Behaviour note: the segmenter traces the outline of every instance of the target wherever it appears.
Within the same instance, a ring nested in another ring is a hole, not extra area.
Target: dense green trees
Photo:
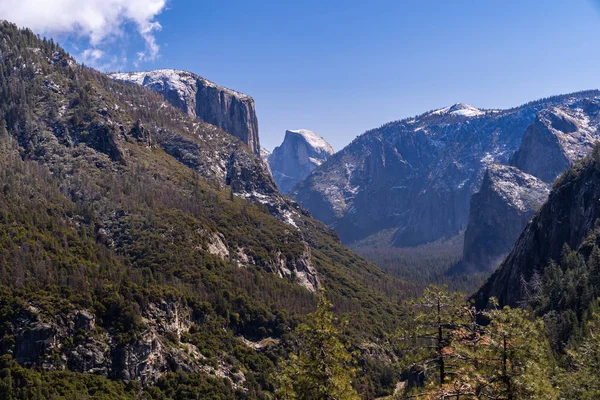
[[[556,398],[597,398],[600,325],[594,314],[600,292],[600,241],[594,232],[578,250],[565,247],[562,257],[521,284],[528,295],[522,310],[504,309],[481,314],[464,302],[462,295],[431,287],[420,299],[398,306],[407,294],[416,295],[421,287],[395,280],[344,248],[326,227],[306,217],[301,232],[273,218],[263,206],[251,204],[199,175],[200,166],[183,164],[159,147],[142,145],[124,132],[118,147],[113,144],[118,126],[102,126],[103,112],[123,126],[123,132],[146,126],[150,135],[179,135],[186,138],[217,132],[163,105],[164,100],[150,91],[113,82],[94,70],[73,64],[61,48],[7,23],[0,24],[0,314],[0,350],[5,354],[14,353],[18,324],[33,307],[45,321],[63,320],[75,310],[86,309],[95,319],[93,334],[109,335],[113,342],[126,347],[149,328],[143,312],[162,300],[180,304],[190,312],[189,324],[180,335],[172,331],[159,334],[163,346],[193,348],[205,369],[194,372],[172,371],[145,387],[89,374],[25,368],[7,354],[0,359],[0,397],[10,399],[117,398],[166,399],[266,399],[274,396],[277,381],[280,398],[315,399],[369,399],[391,393],[403,373],[396,395],[429,398]],[[455,258],[456,242],[401,253],[373,250],[395,271],[422,284],[427,281],[446,282],[464,290],[476,283],[446,278],[445,273]],[[283,279],[270,271],[275,254],[292,261],[304,253],[306,241],[311,247],[311,261],[336,310],[321,296],[315,312],[317,298],[291,279]],[[220,232],[232,253],[241,248],[254,261],[240,268],[234,259],[209,253],[206,233]],[[59,365],[62,352],[86,334],[78,332],[47,355]],[[257,351],[247,340],[272,344]],[[243,372],[243,386],[232,378],[236,372]],[[215,145],[208,140],[193,143],[199,147]],[[338,324],[337,318],[348,320],[348,325]]]
[[[291,354],[287,360],[283,361],[281,370],[275,379],[278,383],[276,398],[283,400],[359,400],[358,394],[352,386],[356,373],[348,347],[342,340],[340,333],[340,327],[336,326],[334,314],[330,311],[331,305],[322,292],[321,293],[317,310],[309,316],[307,322],[296,328],[299,335],[298,344],[298,354]]]
[[[532,318],[531,314],[520,309],[505,308],[491,311],[488,315],[490,319],[490,324],[482,329],[484,333],[477,352],[472,354],[477,365],[476,374],[478,381],[476,385],[476,393],[483,398],[501,398],[511,400],[532,398],[539,399],[552,399],[557,398],[557,390],[552,386],[551,379],[553,371],[551,351],[545,334],[542,320]]]
[[[563,394],[563,398],[576,399],[596,399],[600,398],[600,315],[596,313],[593,317],[588,326],[589,330],[586,337],[580,344],[571,346],[566,351],[565,368],[561,373],[557,374],[557,385]]]
[[[404,355],[400,363],[407,377],[404,393],[397,393],[397,398],[412,397],[435,399],[455,398],[488,399],[558,399],[558,391],[551,378],[555,370],[553,358],[544,330],[543,322],[524,310],[507,308],[493,310],[483,313],[479,312],[465,303],[460,294],[452,293],[438,287],[428,288],[421,298],[407,303],[409,308],[404,316],[404,322],[396,337],[399,341]],[[476,321],[486,319],[486,324],[481,325]]]
[[[35,370],[45,360],[51,360],[51,368],[74,368],[68,359],[77,344],[97,340],[106,345],[104,373],[115,379],[121,378],[111,359],[148,332],[157,317],[148,315],[148,309],[164,301],[185,311],[185,329],[157,331],[157,343],[190,361],[194,368],[183,374],[176,362],[163,362],[158,373],[170,371],[154,384],[146,383],[143,398],[232,398],[263,399],[273,393],[272,373],[277,360],[293,349],[297,327],[316,306],[317,296],[296,283],[293,275],[284,279],[276,272],[282,262],[291,267],[303,256],[318,270],[320,282],[336,306],[336,315],[353,319],[343,337],[352,344],[375,343],[383,348],[385,333],[395,330],[398,302],[413,286],[394,279],[341,246],[336,235],[320,223],[301,215],[300,231],[272,216],[266,205],[254,204],[234,194],[209,173],[228,160],[217,159],[220,143],[231,144],[232,138],[214,127],[188,117],[168,105],[160,95],[140,87],[114,82],[103,74],[75,63],[60,47],[6,22],[0,22],[0,253],[0,353],[14,353],[19,343],[19,329],[26,324],[64,327],[80,309],[93,316],[94,328],[68,336],[54,337],[40,347],[39,358],[31,362],[33,375],[54,380],[58,376]],[[359,361],[368,366],[358,372],[359,380],[371,382],[369,397],[388,392],[394,383],[382,362],[375,363],[362,354]],[[218,233],[229,250],[229,257],[212,254],[209,248],[211,235]],[[68,378],[90,386],[87,375],[73,374]],[[258,350],[251,346],[263,340],[271,344]],[[175,143],[171,148],[163,144],[170,140]],[[249,259],[241,263],[240,252]],[[194,157],[204,150],[207,157]],[[12,397],[27,398],[23,392]]]
[[[368,239],[352,245],[351,248],[358,254],[377,265],[382,269],[390,274],[406,281],[415,283],[423,288],[430,284],[445,285],[452,290],[470,294],[475,291],[487,277],[488,273],[457,274],[452,271],[453,267],[459,263],[462,257],[464,234],[460,234],[451,238],[434,242],[411,248],[377,247],[373,247],[373,243]]]
[[[528,282],[522,281],[522,289],[526,294],[523,306],[531,310],[545,321],[545,325],[553,350],[560,353],[571,343],[579,343],[586,334],[586,327],[588,319],[597,310],[598,304],[596,300],[600,293],[600,250],[598,246],[600,237],[593,231],[578,250],[572,250],[566,243],[562,250],[561,257],[556,261],[550,260],[543,272],[535,271]]]

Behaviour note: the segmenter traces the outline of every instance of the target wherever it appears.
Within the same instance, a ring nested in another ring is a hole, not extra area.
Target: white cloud
[[[123,35],[125,26],[132,23],[145,42],[145,50],[138,52],[139,61],[152,61],[159,55],[159,48],[154,33],[162,28],[155,19],[166,7],[167,0],[0,0],[0,19],[5,19],[18,25],[31,28],[34,32],[52,35],[57,34],[76,35],[89,40],[90,48],[85,50],[81,55],[82,59],[95,62],[99,61],[106,54],[100,48],[112,40]]]
[[[81,55],[82,58],[84,63],[96,62],[104,56],[104,52],[102,50],[89,48],[91,49],[86,49]]]

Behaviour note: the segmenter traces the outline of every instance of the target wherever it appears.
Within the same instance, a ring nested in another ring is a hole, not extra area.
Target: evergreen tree
[[[463,361],[464,357],[457,353],[453,345],[453,341],[458,332],[471,326],[468,309],[465,305],[461,294],[448,292],[445,288],[432,286],[425,290],[421,298],[407,303],[407,310],[397,334],[397,338],[404,355],[402,362],[403,369],[409,371],[415,377],[413,386],[425,386],[421,389],[417,389],[421,396],[435,398],[447,392],[454,392],[454,386],[450,385],[455,379],[457,370]]]
[[[347,347],[340,338],[341,332],[334,322],[335,318],[330,310],[331,304],[321,292],[317,310],[309,316],[307,323],[300,325],[297,329],[300,338],[299,355],[292,354],[289,359],[283,363],[283,368],[276,378],[278,388],[276,394],[276,398],[284,400],[356,400],[360,398],[352,384],[356,372],[352,364],[352,356]]]
[[[572,347],[566,350],[567,354],[566,361],[566,370],[559,374],[556,380],[559,387],[563,398],[582,399],[596,399],[600,398],[600,378],[599,374],[600,368],[600,314],[594,313],[593,319],[589,324],[589,332],[588,336],[580,345]]]
[[[486,330],[486,334],[479,343],[478,350],[478,364],[477,373],[478,397],[510,400],[534,398],[539,399],[557,399],[557,393],[551,384],[552,368],[552,357],[549,345],[544,333],[544,327],[542,321],[538,319],[533,320],[529,313],[521,309],[506,308],[490,312],[491,321]]]

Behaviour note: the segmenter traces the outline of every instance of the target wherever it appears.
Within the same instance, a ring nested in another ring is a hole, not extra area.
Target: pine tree
[[[448,292],[445,288],[432,286],[425,290],[422,298],[407,303],[407,310],[397,334],[399,346],[403,351],[404,357],[401,362],[404,370],[410,371],[415,378],[416,386],[425,386],[416,390],[422,396],[433,398],[443,397],[450,392],[456,392],[454,385],[449,385],[455,381],[457,371],[464,359],[453,346],[457,333],[464,329],[469,329],[472,322],[461,294]]]
[[[573,346],[566,350],[567,355],[566,360],[566,370],[559,374],[556,380],[560,389],[563,398],[592,399],[596,399],[600,398],[600,378],[599,374],[600,368],[600,314],[594,313],[593,317],[588,326],[589,330],[588,335],[582,343],[575,347]]]
[[[557,399],[557,393],[551,384],[552,368],[552,357],[550,348],[544,333],[543,321],[533,318],[529,313],[521,309],[514,309],[507,307],[501,310],[495,310],[489,313],[491,320],[490,324],[486,327],[486,334],[480,342],[478,350],[479,357],[477,371],[479,375],[477,379],[479,397],[511,400],[532,398],[539,399]]]
[[[336,326],[334,314],[330,310],[331,304],[321,292],[317,311],[309,316],[307,323],[300,325],[297,329],[300,338],[299,355],[292,354],[288,360],[283,363],[283,367],[275,379],[278,387],[276,394],[277,399],[295,400],[359,400],[359,396],[352,384],[356,371],[352,364],[352,356],[347,346],[342,342],[340,329]]]

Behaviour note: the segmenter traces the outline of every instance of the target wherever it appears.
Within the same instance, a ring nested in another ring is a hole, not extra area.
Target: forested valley
[[[216,127],[183,114],[150,89],[115,81],[93,69],[77,63],[58,44],[4,21],[0,25],[0,399],[305,399],[600,399],[600,213],[596,203],[600,192],[600,147],[563,174],[506,261],[490,276],[451,277],[446,272],[459,260],[460,237],[411,250],[356,249],[357,254],[342,245],[338,235],[289,198],[280,195],[259,158],[240,141]],[[547,223],[557,225],[561,243],[555,257],[546,257],[549,245],[535,229]],[[510,262],[526,253],[523,249],[540,255],[529,269],[513,273]],[[563,206],[566,210],[559,224],[548,216]]]

